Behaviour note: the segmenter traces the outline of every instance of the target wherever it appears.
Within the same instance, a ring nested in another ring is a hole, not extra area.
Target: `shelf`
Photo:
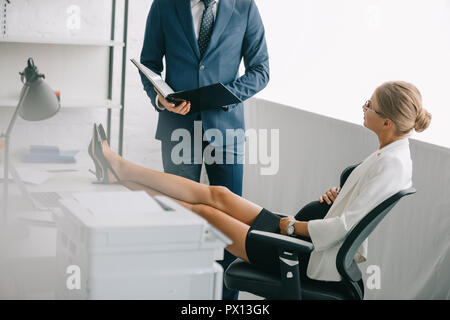
[[[48,38],[26,37],[0,37],[0,43],[14,43],[33,44],[56,45],[73,45],[107,47],[116,47],[114,46],[123,47],[125,43],[118,41],[89,39],[87,39]]]
[[[13,56],[20,50],[20,56],[30,51],[45,56],[46,51],[56,51],[48,55],[47,61],[57,60],[65,62],[74,55],[84,54],[86,58],[93,57],[105,60],[103,53],[109,55],[110,66],[107,72],[107,94],[94,98],[84,98],[83,93],[78,96],[71,93],[74,99],[70,99],[69,92],[62,92],[61,108],[70,110],[99,109],[107,110],[107,127],[109,133],[111,125],[113,109],[119,110],[119,147],[118,153],[122,156],[125,97],[125,73],[127,62],[128,25],[129,13],[129,0],[124,0],[123,9],[113,0],[111,4],[111,19],[109,36],[97,36],[92,33],[84,35],[71,36],[69,33],[57,35],[39,34],[31,30],[22,34],[12,35],[0,34],[0,49]],[[18,101],[15,91],[5,88],[5,93],[0,99],[0,111],[17,108]],[[112,101],[111,97],[115,97],[115,79],[112,74],[116,70],[114,60],[116,49],[122,52],[121,59],[120,96],[116,101]],[[123,32],[120,38],[116,38],[116,15],[118,6],[123,13]],[[1,81],[9,81],[3,75],[4,71],[0,70]],[[63,55],[58,55],[58,50],[64,50]],[[69,58],[65,54],[67,50],[71,54]],[[7,66],[9,60],[5,60]],[[21,11],[16,14],[22,15]],[[8,92],[12,93],[11,97]]]
[[[74,109],[79,108],[83,109],[84,108],[88,109],[91,108],[114,109],[120,109],[123,107],[119,104],[120,103],[105,99],[94,99],[90,100],[70,100],[66,101],[62,100],[61,103],[61,108]],[[18,105],[18,100],[10,99],[4,99],[0,101],[0,108],[14,108]]]

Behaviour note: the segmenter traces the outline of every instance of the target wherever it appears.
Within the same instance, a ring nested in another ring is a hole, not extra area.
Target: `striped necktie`
[[[214,25],[214,20],[213,7],[215,3],[215,0],[200,0],[204,3],[205,7],[203,13],[201,23],[198,40],[198,43],[201,56],[204,54],[208,46],[212,33]]]

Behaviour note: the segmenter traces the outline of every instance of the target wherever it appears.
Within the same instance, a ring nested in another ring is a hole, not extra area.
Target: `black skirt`
[[[263,208],[251,226],[247,234],[246,241],[246,250],[250,263],[256,267],[268,273],[276,274],[280,274],[280,266],[278,249],[270,246],[262,245],[250,235],[250,231],[257,230],[276,233],[280,233],[279,225],[281,218],[268,210]],[[314,201],[303,207],[295,216],[296,220],[301,221],[307,221],[317,219],[323,219],[327,212],[330,206],[325,203],[319,203],[318,201]],[[310,254],[299,254],[299,265],[301,278],[306,278],[306,271],[309,260]],[[306,241],[311,241],[308,237],[298,237]]]

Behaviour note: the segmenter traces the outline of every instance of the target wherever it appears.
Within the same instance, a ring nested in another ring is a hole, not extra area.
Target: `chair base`
[[[282,286],[281,277],[261,271],[254,266],[240,259],[236,259],[228,268],[224,274],[224,279],[226,287],[242,291],[249,292],[258,296],[273,300],[286,300],[290,299],[289,294]],[[322,281],[308,279],[310,280],[301,282],[301,299],[306,300],[359,300],[363,298],[355,290],[353,283]]]

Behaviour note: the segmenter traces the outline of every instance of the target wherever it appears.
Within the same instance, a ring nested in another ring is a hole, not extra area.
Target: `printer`
[[[142,191],[74,193],[71,198],[60,199],[61,209],[56,216],[57,234],[56,261],[57,262],[56,299],[221,299],[222,287],[223,269],[215,260],[215,254],[231,243],[231,240],[201,217],[183,207],[168,197],[162,196],[152,197]]]

